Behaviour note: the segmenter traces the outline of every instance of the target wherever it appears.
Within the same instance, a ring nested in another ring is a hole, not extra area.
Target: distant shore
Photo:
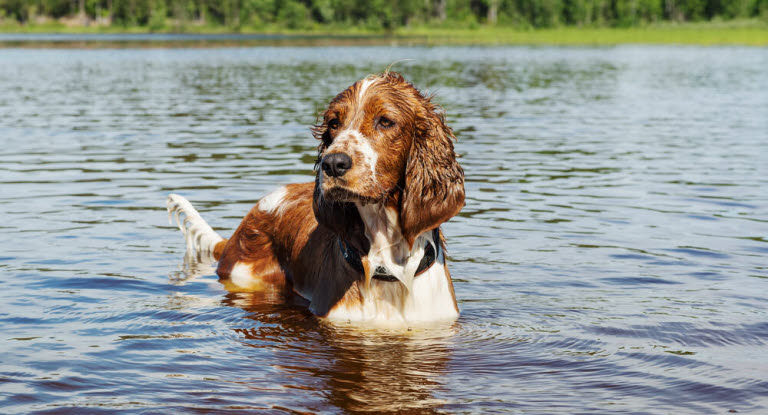
[[[14,24],[0,24],[0,34],[30,34],[29,39],[20,41],[25,36],[11,37],[17,40],[0,39],[0,46],[13,46],[19,43],[34,47],[36,34],[101,35],[138,34],[171,34],[200,35],[198,41],[217,42],[217,36],[206,37],[205,35],[235,35],[230,38],[223,36],[218,41],[225,42],[236,42],[238,36],[266,42],[277,39],[290,43],[291,39],[320,39],[324,38],[351,43],[386,43],[391,41],[414,44],[438,45],[443,44],[468,45],[597,45],[644,44],[729,45],[768,46],[768,23],[756,20],[694,23],[664,23],[639,27],[619,28],[597,27],[565,27],[527,30],[517,28],[493,26],[480,26],[473,28],[462,28],[423,26],[400,28],[390,32],[367,30],[361,28],[315,27],[310,29],[294,30],[277,27],[267,27],[256,29],[244,27],[236,29],[220,26],[196,26],[176,27],[168,24],[165,29],[152,31],[146,27],[138,26],[134,27],[94,25],[86,26],[63,25],[57,22],[24,25]],[[78,42],[87,41],[90,36],[84,36]]]

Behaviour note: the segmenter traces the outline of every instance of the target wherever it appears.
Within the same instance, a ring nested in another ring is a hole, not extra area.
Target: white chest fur
[[[443,249],[436,249],[438,255],[434,264],[425,272],[415,277],[418,266],[425,253],[425,247],[429,244],[436,248],[439,241],[433,239],[433,232],[425,232],[417,238],[411,250],[401,233],[396,210],[378,205],[358,205],[366,230],[366,236],[372,244],[367,257],[369,275],[379,266],[384,267],[389,273],[397,278],[399,282],[371,279],[370,275],[366,276],[366,283],[361,283],[359,288],[362,295],[362,301],[346,301],[333,308],[327,316],[328,320],[344,322],[368,322],[386,325],[397,325],[452,320],[458,319],[458,311],[452,286],[447,271]]]
[[[378,326],[400,326],[404,324],[419,323],[425,323],[456,320],[459,315],[452,286],[446,271],[444,257],[442,251],[435,263],[431,268],[414,279],[410,292],[401,283],[372,280],[369,288],[364,295],[362,302],[344,302],[333,308],[326,317],[332,321],[344,323],[357,323],[361,322],[372,323]]]

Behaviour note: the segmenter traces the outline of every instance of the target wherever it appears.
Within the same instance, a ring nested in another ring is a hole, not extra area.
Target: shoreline
[[[356,28],[336,29],[320,27],[309,30],[289,30],[278,28],[270,28],[262,30],[233,30],[218,26],[187,28],[183,31],[166,30],[153,32],[144,27],[98,26],[73,26],[67,27],[57,24],[18,26],[0,25],[0,47],[38,47],[50,44],[62,46],[69,42],[80,44],[85,43],[95,47],[102,43],[117,45],[132,43],[171,43],[178,46],[195,43],[203,43],[209,46],[232,44],[320,44],[333,45],[356,44],[405,44],[434,46],[439,45],[529,45],[574,46],[604,46],[628,44],[671,45],[699,45],[706,46],[723,45],[768,46],[768,24],[751,20],[744,22],[717,22],[653,25],[640,27],[618,28],[596,27],[566,27],[526,30],[517,28],[481,26],[477,28],[415,27],[401,28],[391,32],[371,31]]]

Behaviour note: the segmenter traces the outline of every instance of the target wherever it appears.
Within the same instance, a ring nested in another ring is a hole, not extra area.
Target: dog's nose
[[[326,175],[333,177],[339,177],[344,175],[352,166],[352,160],[347,154],[341,153],[332,153],[322,158],[321,166]]]

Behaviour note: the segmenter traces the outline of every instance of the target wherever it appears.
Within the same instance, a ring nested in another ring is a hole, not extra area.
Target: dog
[[[439,226],[458,214],[465,204],[464,175],[453,146],[454,132],[445,124],[444,111],[399,73],[387,71],[382,74],[369,76],[353,84],[331,100],[318,125],[312,127],[313,136],[319,140],[314,182],[285,185],[262,198],[248,213],[230,238],[224,239],[215,232],[185,198],[171,193],[166,201],[169,215],[174,214],[187,240],[187,250],[207,255],[218,261],[217,274],[231,289],[245,291],[271,289],[304,298],[311,312],[328,320],[354,323],[377,322],[413,323],[457,320],[459,312],[445,256],[445,241]]]

